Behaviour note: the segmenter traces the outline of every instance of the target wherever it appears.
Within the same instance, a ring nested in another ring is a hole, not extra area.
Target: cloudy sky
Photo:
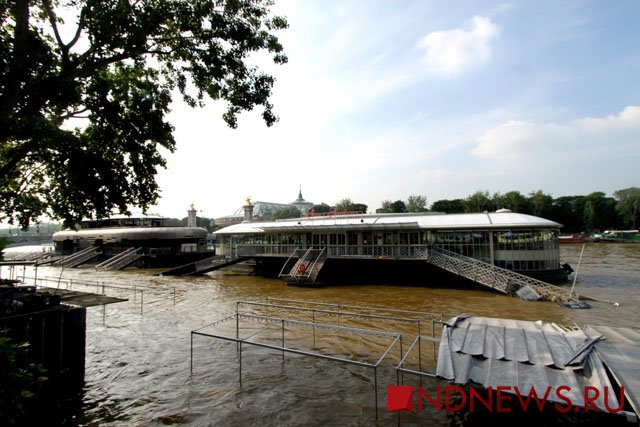
[[[640,2],[635,0],[597,1],[515,1],[511,2],[399,0],[328,1],[324,0],[277,1],[273,11],[288,18],[290,28],[279,33],[290,62],[282,67],[255,59],[277,78],[272,99],[281,121],[269,129],[260,119],[260,110],[242,114],[237,130],[228,129],[221,118],[224,105],[213,103],[195,111],[175,101],[170,119],[175,128],[178,152],[167,155],[168,168],[158,174],[163,197],[152,211],[167,216],[185,216],[186,207],[193,202],[202,216],[217,217],[232,214],[247,199],[286,203],[295,200],[300,185],[307,201],[332,204],[347,197],[374,210],[385,200],[406,199],[410,195],[425,195],[429,204],[440,199],[464,198],[478,190],[503,193],[514,190],[525,194],[539,189],[556,197],[602,191],[611,196],[615,190],[640,185]]]

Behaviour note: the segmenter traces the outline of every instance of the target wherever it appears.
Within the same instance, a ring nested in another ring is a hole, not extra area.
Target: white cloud
[[[552,150],[553,141],[562,140],[566,142],[573,139],[571,133],[565,129],[553,123],[538,124],[521,121],[510,121],[487,131],[478,138],[478,146],[471,151],[476,156],[494,161],[498,163],[514,163],[515,168],[521,162],[531,161],[543,153],[547,153]]]
[[[419,41],[418,47],[426,51],[424,58],[427,69],[430,73],[442,75],[453,75],[458,74],[478,65],[486,63],[491,56],[491,49],[489,42],[499,34],[499,29],[488,17],[474,16],[471,21],[470,30],[458,29],[435,31],[428,34]]]
[[[534,123],[522,121],[510,121],[484,132],[477,140],[477,146],[470,152],[475,156],[500,165],[507,170],[520,170],[543,160],[548,166],[552,158],[558,163],[569,158],[576,160],[580,158],[589,159],[601,159],[629,155],[637,155],[637,148],[640,143],[640,106],[627,106],[619,114],[598,118],[583,118],[568,124],[544,123]]]
[[[640,123],[640,106],[627,106],[617,115],[612,115],[602,118],[594,118],[588,117],[577,121],[577,126],[586,132],[596,133],[607,132],[617,132],[637,131]]]

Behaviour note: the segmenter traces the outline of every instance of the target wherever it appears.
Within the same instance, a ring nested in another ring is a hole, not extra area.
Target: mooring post
[[[401,380],[401,372],[398,370],[396,370],[396,385],[402,385]],[[400,412],[402,411],[396,411],[397,421],[397,423],[398,427],[401,425],[400,422]]]
[[[236,311],[236,335],[237,351],[240,351],[239,331],[239,318],[238,307],[238,303],[235,304],[237,304]]]
[[[282,327],[282,357],[283,363],[285,358],[285,353],[284,349],[285,345],[285,340],[284,323],[284,319],[281,319]]]
[[[242,342],[240,341],[236,341],[238,342],[239,354],[239,383],[241,387],[242,385]]]
[[[378,367],[374,366],[374,390],[375,408],[375,412],[376,424],[378,420],[378,389],[377,372],[377,368]]]
[[[313,329],[312,327],[313,333],[313,347],[311,348],[315,349],[316,347],[315,330],[316,330],[315,323],[315,309],[313,309],[312,312],[312,317]]]
[[[141,301],[140,305],[141,303],[140,313],[142,316],[143,312],[143,308],[144,294],[144,290],[140,290],[141,296]]]
[[[422,373],[422,366],[421,347],[421,338],[420,340],[421,332],[421,323],[419,319],[418,322],[418,341],[419,347],[418,345],[419,364],[419,368]]]
[[[193,372],[193,332],[191,332],[190,337],[190,374],[194,373]]]
[[[577,268],[575,272],[574,277],[573,283],[569,294],[569,299],[571,299],[576,285],[578,273],[579,271],[581,262],[586,244],[583,244]]]

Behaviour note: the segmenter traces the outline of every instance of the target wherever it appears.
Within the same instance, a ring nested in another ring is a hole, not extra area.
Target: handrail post
[[[239,382],[241,388],[242,386],[242,340],[238,341],[239,357]]]
[[[281,320],[282,324],[282,359],[284,363],[285,357],[285,350],[284,352],[285,344],[285,340],[284,323],[284,319]]]
[[[374,366],[374,388],[375,408],[375,412],[376,424],[378,421],[378,387],[377,372],[377,368],[378,367]]]

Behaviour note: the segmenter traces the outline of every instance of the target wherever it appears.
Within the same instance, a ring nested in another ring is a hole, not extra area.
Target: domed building
[[[313,203],[305,200],[304,199],[301,193],[301,189],[300,187],[298,198],[294,201],[289,204],[299,209],[302,215],[305,215],[309,209],[313,206]]]

